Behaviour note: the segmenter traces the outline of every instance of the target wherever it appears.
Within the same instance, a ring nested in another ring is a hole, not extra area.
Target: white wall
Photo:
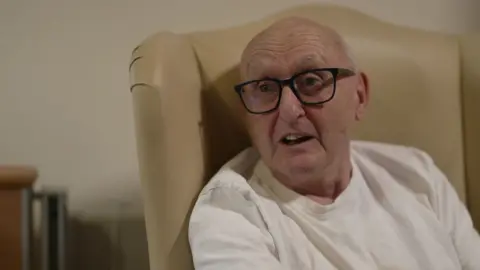
[[[157,31],[165,29],[182,32],[222,27],[249,21],[300,3],[317,2],[329,2],[350,6],[387,21],[419,28],[457,33],[480,30],[478,0],[328,0],[321,1],[293,0],[262,1],[254,0],[159,0],[155,1],[141,0],[1,0],[0,5],[0,163],[24,163],[36,165],[40,171],[38,186],[61,186],[69,191],[71,209],[76,215],[115,216],[126,211],[137,213],[141,208],[137,176],[137,167],[128,76],[128,64],[131,50],[145,37]]]
[[[267,1],[245,0],[240,1],[212,0],[197,1],[177,0],[148,1],[144,0],[91,0],[75,1],[53,0],[3,0],[0,4],[0,129],[0,163],[29,163],[39,167],[41,174],[39,185],[53,185],[69,188],[72,209],[89,210],[89,200],[101,191],[97,188],[103,185],[114,185],[111,189],[118,190],[125,185],[136,186],[137,170],[127,70],[130,52],[143,38],[159,30],[166,29],[181,32],[228,26],[258,18],[301,2],[305,3],[314,1]],[[480,28],[480,23],[475,15],[480,10],[473,7],[477,0],[339,0],[330,2],[351,6],[379,18],[399,24],[426,29],[453,32],[465,32]]]

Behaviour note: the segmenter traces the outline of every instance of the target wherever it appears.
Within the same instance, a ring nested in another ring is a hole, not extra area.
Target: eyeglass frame
[[[289,78],[283,80],[274,78],[270,78],[251,80],[243,82],[234,86],[234,90],[239,96],[245,108],[249,113],[254,114],[266,114],[276,110],[279,107],[282,95],[283,89],[286,86],[288,86],[296,97],[301,103],[303,105],[309,106],[314,105],[319,105],[328,102],[334,98],[336,91],[336,84],[339,76],[345,76],[339,78],[342,79],[348,77],[353,76],[357,73],[351,69],[343,68],[317,68],[303,71],[295,74]],[[327,71],[332,74],[333,82],[333,88],[332,95],[327,99],[323,101],[317,102],[306,102],[301,99],[298,91],[295,86],[294,82],[296,78],[302,75],[313,72],[318,72],[320,71]],[[256,82],[261,82],[263,81],[270,81],[275,82],[279,85],[279,89],[278,98],[277,102],[273,108],[266,111],[256,112],[249,109],[242,95],[242,90],[244,86]]]

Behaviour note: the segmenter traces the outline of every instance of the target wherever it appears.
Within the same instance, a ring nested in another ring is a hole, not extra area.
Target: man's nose
[[[289,123],[293,122],[297,119],[305,114],[303,105],[300,101],[295,95],[292,90],[289,86],[285,86],[282,90],[282,94],[278,110],[279,110],[279,117],[285,121]]]

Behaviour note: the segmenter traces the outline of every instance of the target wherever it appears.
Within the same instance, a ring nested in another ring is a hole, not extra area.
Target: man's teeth
[[[285,138],[285,140],[291,141],[294,140],[301,138],[303,136],[295,135],[287,135]]]
[[[286,136],[282,139],[282,142],[288,145],[299,144],[297,143],[302,143],[312,138],[312,137],[307,135],[307,136],[291,134],[290,134]]]

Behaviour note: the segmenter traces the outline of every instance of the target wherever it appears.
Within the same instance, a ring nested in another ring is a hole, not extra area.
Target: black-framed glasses
[[[234,87],[247,111],[254,114],[262,114],[271,112],[277,109],[280,103],[283,88],[287,85],[302,104],[307,105],[317,105],[328,102],[334,97],[336,89],[336,82],[340,79],[354,75],[356,73],[350,69],[340,68],[320,68],[305,71],[295,74],[291,78],[283,80],[271,78],[247,81],[239,84]]]

